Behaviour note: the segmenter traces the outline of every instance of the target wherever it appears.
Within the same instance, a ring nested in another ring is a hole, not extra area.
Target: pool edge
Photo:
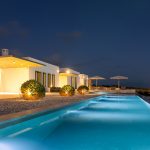
[[[103,95],[98,95],[98,96],[83,100],[84,101],[77,102],[67,105],[57,108],[53,109],[51,109],[48,107],[37,108],[29,110],[24,111],[11,114],[1,116],[0,121],[0,129],[13,125],[23,122],[27,120],[28,120],[42,116],[46,114],[50,114],[50,113],[52,114],[59,111],[66,110],[66,111],[77,106],[79,106],[89,102],[90,101],[94,99],[102,96]]]

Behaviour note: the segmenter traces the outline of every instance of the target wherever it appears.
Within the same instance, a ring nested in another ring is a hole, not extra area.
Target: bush
[[[59,93],[60,93],[61,96],[73,96],[75,94],[75,90],[72,86],[68,85],[66,85],[62,87]]]
[[[45,97],[45,87],[40,83],[35,80],[29,80],[25,82],[24,82],[21,87],[21,92],[24,99],[29,100],[34,100],[39,99]]]
[[[50,90],[50,92],[60,92],[61,88],[59,87],[51,87]]]
[[[90,89],[86,86],[84,85],[80,85],[82,86],[78,87],[77,92],[78,90],[78,93],[82,95],[86,94],[89,90]]]

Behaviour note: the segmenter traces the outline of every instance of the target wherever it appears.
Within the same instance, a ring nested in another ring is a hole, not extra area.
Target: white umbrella
[[[106,79],[100,76],[95,76],[88,78],[91,80],[96,80],[96,88],[97,86],[98,80],[104,80]]]
[[[109,79],[118,80],[118,89],[120,86],[120,80],[127,80],[128,78],[129,77],[121,76],[116,76],[112,77]]]

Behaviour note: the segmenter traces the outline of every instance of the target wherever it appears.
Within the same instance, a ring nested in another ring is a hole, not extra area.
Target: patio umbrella
[[[106,79],[100,76],[94,76],[89,78],[91,80],[96,80],[96,86],[97,88],[98,80],[104,80]]]
[[[128,78],[129,77],[121,76],[116,76],[112,77],[109,79],[118,80],[118,89],[120,86],[120,80],[127,80]]]

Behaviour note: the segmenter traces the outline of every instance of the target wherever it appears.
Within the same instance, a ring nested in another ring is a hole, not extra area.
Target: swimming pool
[[[54,113],[47,114],[21,122],[15,125],[9,126],[0,130],[0,150],[35,150],[89,150],[150,150],[150,105],[143,100],[137,96],[106,95],[94,98],[85,102],[72,107],[61,110]]]

